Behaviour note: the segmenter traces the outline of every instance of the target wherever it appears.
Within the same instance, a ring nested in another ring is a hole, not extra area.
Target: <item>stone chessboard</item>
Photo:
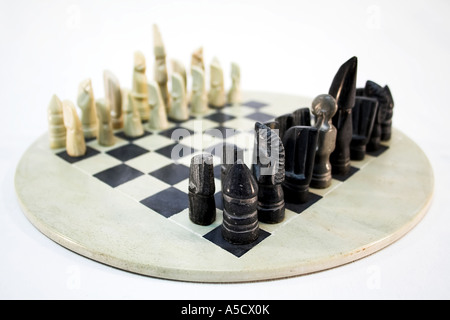
[[[221,232],[222,212],[223,208],[220,175],[222,143],[232,143],[244,150],[244,161],[250,168],[253,154],[255,121],[264,122],[302,107],[308,107],[311,100],[307,98],[259,93],[246,93],[242,104],[211,110],[202,117],[193,117],[181,123],[170,122],[168,130],[156,131],[147,128],[143,136],[136,138],[127,138],[120,129],[115,132],[116,143],[109,147],[100,146],[96,140],[87,141],[87,151],[85,157],[71,158],[64,150],[46,150],[42,165],[52,163],[56,173],[32,173],[37,178],[50,177],[51,182],[46,194],[48,208],[38,213],[28,205],[30,197],[19,188],[22,172],[16,172],[16,185],[18,194],[25,212],[31,221],[47,236],[78,253],[126,270],[159,277],[195,281],[227,282],[232,281],[263,280],[301,274],[348,262],[349,258],[336,259],[335,255],[353,255],[352,259],[363,256],[358,250],[373,252],[373,245],[388,236],[396,238],[411,228],[410,224],[422,215],[431,195],[429,190],[419,197],[415,209],[398,222],[390,213],[383,222],[386,201],[390,211],[404,211],[394,198],[389,206],[393,190],[380,190],[379,180],[387,179],[394,185],[399,163],[389,168],[389,154],[397,156],[396,142],[409,140],[399,132],[376,153],[368,154],[363,161],[352,161],[352,169],[348,176],[333,176],[332,185],[326,189],[310,189],[310,201],[300,205],[286,203],[286,219],[278,224],[260,224],[260,234],[258,240],[248,245],[232,245],[222,239]],[[188,218],[188,181],[191,156],[203,152],[213,153],[216,191],[215,196],[217,209],[215,222],[208,226],[195,225]],[[279,251],[283,252],[292,245],[299,253],[293,254],[297,262],[286,262],[285,256],[278,264],[263,264],[268,259],[276,259]],[[323,217],[305,233],[297,234],[291,230],[305,217],[307,227],[313,214]],[[371,168],[378,163],[385,172],[378,175]],[[37,143],[45,150],[46,137],[42,137]],[[418,167],[428,170],[426,157]],[[337,245],[326,240],[342,242],[342,248],[333,248]],[[397,170],[394,175],[386,175],[386,171]],[[78,211],[84,219],[72,217]],[[330,238],[329,234],[320,239],[323,232],[335,234]],[[140,234],[147,224],[152,226]],[[379,216],[367,218],[369,213]],[[311,239],[303,239],[310,233]],[[349,235],[344,234],[350,226]],[[311,231],[318,228],[317,234]]]

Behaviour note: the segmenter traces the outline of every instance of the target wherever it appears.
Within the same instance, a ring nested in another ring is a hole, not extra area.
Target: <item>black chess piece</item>
[[[253,174],[258,184],[258,217],[259,221],[272,224],[281,222],[285,216],[285,209],[284,194],[282,186],[285,177],[284,166],[284,148],[280,138],[276,133],[267,126],[258,122],[255,125],[255,136],[254,159],[252,167]]]
[[[334,151],[335,147],[337,131],[332,122],[332,118],[337,110],[337,104],[335,99],[331,95],[323,94],[318,96],[313,100],[311,108],[313,114],[315,118],[315,126],[319,131],[318,136],[317,149],[315,154],[313,171],[310,186],[314,188],[318,188],[322,189],[327,188],[331,185],[332,179],[332,169],[330,161],[330,154]]]
[[[366,150],[366,146],[371,136],[378,107],[378,100],[374,98],[370,98],[361,96],[356,96],[355,101],[355,105],[352,111],[352,117],[353,133],[350,147],[351,159],[358,161],[365,159]]]
[[[238,159],[243,160],[243,150],[239,148],[234,144],[226,143],[224,143],[223,146],[222,158],[221,171],[221,178],[222,190],[223,188],[223,183],[230,168],[236,163]]]
[[[382,125],[386,120],[388,116],[388,107],[390,102],[387,93],[383,87],[378,84],[370,80],[366,82],[364,90],[364,96],[374,98],[378,100],[378,108],[373,127],[371,136],[367,144],[366,149],[371,152],[376,151],[380,148],[381,139],[382,133]]]
[[[285,179],[282,185],[285,196],[285,201],[292,203],[304,203],[308,201],[309,187],[311,181],[317,144],[318,132],[317,128],[309,126],[294,126],[287,130],[282,141],[285,149]]]
[[[391,139],[392,125],[394,102],[393,97],[391,93],[390,88],[386,85],[384,88],[386,95],[388,101],[387,104],[386,116],[384,120],[381,124],[381,141],[388,141]]]
[[[189,179],[189,185],[188,189],[189,193],[189,217],[192,222],[201,225],[209,225],[215,221],[216,211],[216,207],[214,195],[215,193],[215,189],[213,165],[213,157],[209,154],[200,154],[195,156],[191,159]]]
[[[311,113],[310,108],[306,107],[302,108],[300,108],[296,110],[292,113],[293,120],[293,124],[291,125],[300,126],[311,126]]]
[[[278,124],[279,128],[278,136],[283,140],[284,135],[286,131],[294,125],[294,118],[291,112],[287,114],[284,114],[279,116],[275,118],[275,120]]]
[[[259,237],[259,227],[257,207],[258,201],[258,185],[249,168],[239,159],[230,169],[223,184],[223,198],[224,204],[222,228],[222,235],[225,240],[233,244],[248,244],[253,242]]]
[[[350,170],[351,165],[350,160],[350,145],[352,138],[352,109],[355,102],[357,71],[357,57],[352,57],[341,66],[337,72],[333,80],[328,93],[335,98],[338,106],[338,109],[332,120],[333,124],[337,130],[336,142],[335,149],[330,156],[330,160],[332,167],[332,173],[339,175],[347,175]]]

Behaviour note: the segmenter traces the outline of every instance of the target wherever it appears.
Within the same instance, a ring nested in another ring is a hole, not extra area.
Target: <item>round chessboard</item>
[[[120,130],[116,132],[116,143],[110,147],[101,147],[96,140],[87,142],[88,150],[85,156],[72,159],[63,149],[53,150],[49,148],[48,134],[44,134],[26,151],[18,165],[15,178],[16,192],[23,211],[34,226],[51,239],[74,252],[108,265],[140,274],[169,279],[204,282],[236,282],[266,280],[294,276],[332,268],[364,257],[391,244],[412,229],[426,213],[432,199],[434,178],[430,163],[420,148],[404,134],[394,128],[392,137],[377,153],[369,154],[361,161],[352,161],[352,171],[347,177],[334,177],[332,185],[326,189],[310,189],[310,201],[302,205],[286,204],[286,219],[280,223],[272,225],[260,223],[260,237],[251,245],[231,245],[221,238],[222,205],[220,185],[220,152],[223,141],[236,144],[245,150],[245,163],[251,164],[253,144],[253,130],[255,121],[266,121],[302,107],[310,107],[311,98],[256,92],[244,92],[242,105],[228,106],[220,110],[211,109],[209,113],[200,118],[192,118],[182,123],[171,123],[169,129],[157,132],[149,130],[139,139],[127,139]],[[188,216],[188,175],[191,156],[203,151],[214,153],[217,213],[215,222],[207,227],[191,223]],[[230,133],[223,139],[217,133]]]

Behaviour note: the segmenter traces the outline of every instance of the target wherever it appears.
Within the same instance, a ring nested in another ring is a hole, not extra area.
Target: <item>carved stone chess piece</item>
[[[108,146],[114,145],[115,141],[113,129],[111,118],[111,112],[109,104],[105,99],[97,99],[96,104],[97,114],[99,122],[99,130],[97,138],[99,145]]]
[[[123,105],[124,119],[124,127],[123,131],[126,136],[132,138],[142,136],[144,133],[144,131],[139,112],[135,104],[135,100],[133,97],[132,93],[127,90],[122,90],[123,102],[122,107]]]
[[[203,53],[203,47],[200,47],[194,51],[191,56],[191,71],[193,66],[195,66],[200,68],[204,73],[205,69]]]
[[[227,95],[227,102],[233,105],[241,103],[240,77],[240,69],[239,65],[233,62],[231,65],[231,78],[232,82],[231,87]]]
[[[201,68],[197,66],[193,66],[191,70],[193,82],[192,86],[192,90],[190,98],[191,106],[190,104],[191,110],[192,115],[201,115],[205,113],[208,109],[208,100],[206,91],[205,80],[205,76],[204,72]]]
[[[159,87],[164,104],[166,109],[166,113],[169,113],[171,106],[171,101],[170,94],[168,88],[168,75],[166,63],[166,56],[165,47],[162,39],[161,34],[157,25],[153,25],[154,54],[155,56],[154,79],[157,83]]]
[[[66,148],[66,128],[64,124],[63,113],[63,108],[62,103],[59,98],[55,95],[53,95],[48,106],[47,110],[50,148],[55,149],[62,148]]]
[[[96,112],[95,101],[91,79],[85,79],[79,84],[78,91],[77,103],[81,111],[81,122],[83,130],[84,137],[87,139],[96,138],[98,133],[98,125]]]
[[[172,106],[169,113],[169,119],[179,122],[189,120],[189,113],[187,99],[184,82],[182,75],[176,73],[172,73],[172,92],[171,96],[172,100]]]
[[[226,100],[224,85],[224,80],[223,71],[217,58],[215,57],[210,65],[210,90],[208,94],[208,101],[209,105],[215,108],[221,108],[225,106]]]
[[[75,107],[73,103],[67,99],[62,102],[63,106],[63,112],[64,124],[66,128],[67,132],[66,141],[66,151],[69,156],[74,157],[79,157],[85,155],[87,149],[86,148],[85,140],[82,127],[82,124],[79,118]]]
[[[362,96],[356,96],[355,101],[355,105],[352,112],[353,135],[350,147],[351,155],[351,159],[357,161],[365,159],[366,150],[366,146],[371,136],[378,108],[378,100],[374,98],[370,98]]]
[[[142,52],[136,51],[134,55],[134,61],[133,80],[131,94],[134,101],[133,105],[136,107],[139,113],[141,121],[148,121],[150,116],[150,111],[148,103],[148,92],[146,72],[146,63],[145,58]]]
[[[166,110],[160,89],[156,81],[151,81],[148,85],[149,99],[149,103],[151,111],[149,123],[148,124],[150,129],[157,130],[163,130],[168,128],[168,124]]]
[[[105,99],[107,104],[110,106],[111,112],[112,125],[114,129],[121,129],[123,126],[122,101],[122,95],[121,91],[120,84],[116,76],[109,70],[105,70],[103,75],[104,81]]]

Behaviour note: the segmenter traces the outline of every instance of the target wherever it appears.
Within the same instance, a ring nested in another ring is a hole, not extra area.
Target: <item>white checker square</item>
[[[142,172],[147,173],[151,172],[163,167],[172,163],[172,160],[159,154],[155,152],[149,152],[134,158],[124,163]]]
[[[113,157],[103,153],[99,153],[99,154],[77,162],[72,165],[74,166],[90,175],[92,175],[102,171],[113,167],[121,164],[122,162]]]
[[[88,142],[87,145],[101,152],[106,152],[116,148],[120,147],[129,143],[128,141],[123,139],[116,136],[114,136],[114,144],[110,146],[104,146],[99,144],[97,139],[95,139],[91,141]]]
[[[114,188],[126,194],[134,199],[138,201],[142,200],[159,192],[170,187],[171,186],[158,179],[147,174],[145,174],[130,181],[120,185]]]
[[[198,225],[192,222],[189,218],[189,209],[185,209],[179,213],[172,215],[169,219],[178,224],[182,227],[200,236],[204,235],[222,224],[223,215],[222,210],[216,209],[216,217],[215,221],[211,224],[207,226]]]
[[[157,134],[154,134],[150,135],[140,139],[133,142],[135,144],[151,151],[153,151],[166,146],[172,144],[174,141],[164,136]]]
[[[222,112],[226,114],[236,116],[234,117],[240,118],[245,117],[245,116],[255,112],[255,109],[249,107],[237,105],[235,106],[231,106],[223,109]]]

